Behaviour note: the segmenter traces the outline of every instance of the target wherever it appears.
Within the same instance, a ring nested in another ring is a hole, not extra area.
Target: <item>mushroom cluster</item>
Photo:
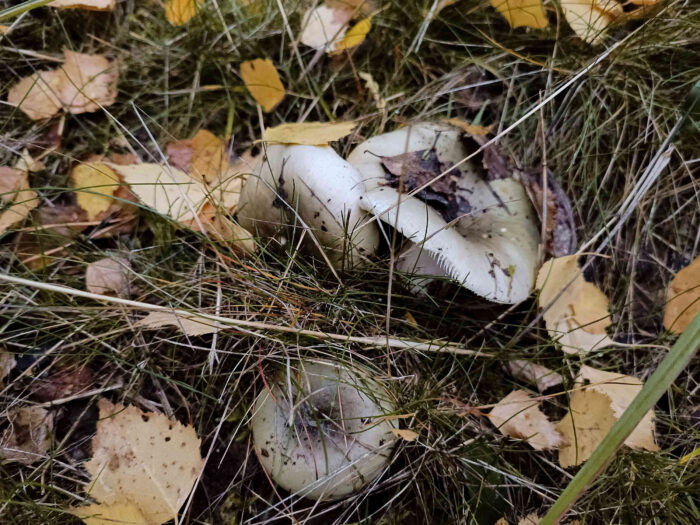
[[[348,267],[366,262],[378,249],[380,232],[393,227],[405,240],[397,258],[397,270],[411,278],[413,291],[421,294],[431,280],[445,276],[485,299],[500,303],[519,303],[528,297],[534,288],[539,244],[537,217],[516,170],[494,146],[451,125],[439,123],[419,123],[368,139],[357,146],[345,161],[330,146],[268,145],[242,190],[238,214],[239,224],[249,230],[293,245],[323,256],[335,267]],[[256,453],[269,476],[283,488],[306,498],[331,500],[346,496],[369,484],[387,468],[396,437],[394,420],[386,417],[396,410],[384,387],[365,370],[330,361],[302,361],[278,374],[258,397],[251,423]]]

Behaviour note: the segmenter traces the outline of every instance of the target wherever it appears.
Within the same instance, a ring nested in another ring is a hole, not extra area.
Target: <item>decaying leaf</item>
[[[118,70],[115,62],[111,62],[104,56],[78,53],[64,49],[64,64],[56,70],[37,72],[23,79],[8,90],[8,103],[18,107],[32,119],[37,120],[48,118],[58,113],[60,109],[76,114],[95,111],[113,104],[117,95]]]
[[[635,377],[599,370],[583,365],[576,379],[577,387],[590,382],[585,388],[573,392],[570,399],[569,413],[557,424],[557,429],[563,437],[564,443],[559,450],[559,462],[562,467],[576,466],[588,459],[610,429],[640,391],[643,383]],[[654,451],[659,450],[654,437],[654,412],[650,409],[624,442],[626,446]]]
[[[194,220],[206,202],[208,190],[203,181],[174,168],[169,169],[159,164],[147,163],[128,165],[118,165],[107,162],[107,166],[117,173],[144,205],[153,209],[160,214],[171,218],[178,222],[183,223]]]
[[[203,467],[203,461],[200,454],[201,441],[197,436],[194,428],[169,419],[164,415],[151,412],[144,412],[133,406],[114,405],[105,399],[100,399],[97,432],[92,442],[93,456],[84,466],[93,479],[85,486],[98,504],[72,510],[77,515],[99,517],[103,521],[94,521],[85,523],[102,523],[114,517],[121,519],[127,517],[144,520],[135,522],[150,525],[161,524],[177,517],[178,511],[188,496]]]
[[[459,128],[471,135],[480,136],[484,136],[490,133],[494,127],[494,123],[488,126],[484,126],[480,125],[470,124],[460,119],[456,118],[447,119],[447,123],[451,125]]]
[[[592,283],[586,281],[578,265],[576,254],[548,260],[540,269],[537,277],[536,288],[540,290],[538,301],[541,308],[548,308],[544,313],[545,324],[551,337],[562,345],[562,350],[567,353],[586,353],[594,349],[601,349],[614,343],[606,334],[606,329],[611,323],[608,308],[608,297]]]
[[[692,320],[700,311],[700,255],[687,266],[679,271],[673,278],[668,289],[666,299],[667,300],[664,318],[664,327],[674,333],[680,334],[687,328]]]
[[[5,379],[16,365],[16,361],[14,355],[0,348],[0,387],[2,387]]]
[[[4,167],[0,167],[0,234],[4,233],[12,226],[27,218],[32,210],[38,205],[39,201],[36,193],[30,189],[28,179],[28,172],[14,168]]]
[[[352,10],[335,8],[326,5],[321,5],[307,10],[302,20],[302,30],[299,38],[301,43],[306,46],[316,49],[325,49],[329,51],[334,49],[335,45],[342,41],[347,31],[347,25],[352,15]]]
[[[71,366],[67,367],[63,367],[47,375],[42,375],[35,378],[32,382],[29,387],[33,397],[43,402],[54,401],[74,395],[84,391],[94,386],[94,375],[88,367],[84,366]]]
[[[270,112],[282,101],[285,95],[285,88],[272,61],[268,59],[254,59],[256,60],[242,62],[240,68],[240,74],[246,87],[252,96],[265,112]]]
[[[186,335],[193,336],[198,336],[213,333],[218,330],[214,322],[194,316],[187,317],[164,311],[151,312],[144,318],[138,321],[134,326],[152,329],[156,329],[168,326],[173,326],[177,328]]]
[[[561,442],[561,438],[554,425],[540,410],[536,401],[524,390],[514,390],[504,398],[493,408],[488,417],[503,435],[518,439],[523,439],[536,450],[547,450],[557,448]]]
[[[546,237],[544,246],[545,254],[554,257],[561,257],[576,252],[577,242],[576,229],[570,200],[550,171],[546,170],[546,196],[545,198],[542,177],[542,170],[526,170],[521,173],[521,180],[530,200],[537,212],[541,222],[546,220],[545,229]]]
[[[561,375],[544,366],[532,362],[524,359],[522,360],[511,360],[506,363],[506,368],[513,377],[517,379],[536,386],[539,392],[543,392],[548,389],[562,384],[563,379]]]
[[[44,459],[49,448],[53,431],[54,421],[53,415],[45,409],[40,407],[23,407],[9,410],[7,417],[10,423],[0,438],[0,460],[11,462],[16,462],[28,465]]]
[[[331,54],[337,54],[345,50],[351,49],[361,45],[364,41],[371,28],[371,21],[372,17],[370,16],[359,21],[352,27],[347,32],[343,38],[332,46]]]
[[[107,11],[112,10],[115,6],[117,0],[55,0],[49,4],[50,7],[63,8],[70,8],[101,11]]]
[[[165,11],[166,19],[175,26],[181,26],[190,20],[197,12],[204,0],[166,0],[165,7]]]
[[[131,281],[131,265],[127,258],[121,257],[107,257],[94,262],[88,265],[85,276],[87,290],[92,293],[101,294],[115,295],[119,297],[127,297],[130,295]]]
[[[411,430],[407,429],[392,428],[391,431],[395,436],[406,441],[411,442],[415,441],[419,435],[415,432]]]
[[[120,186],[120,180],[117,174],[103,162],[88,162],[75,166],[71,173],[71,182],[76,191],[76,202],[87,214],[88,220],[93,221],[106,212],[115,201],[113,197]]]
[[[618,17],[624,13],[622,5],[615,0],[561,0],[560,3],[565,17],[569,25],[579,38],[591,44],[596,44],[601,42],[604,37],[606,28]]]
[[[490,0],[491,5],[501,13],[506,19],[511,27],[514,28],[523,26],[538,29],[544,28],[548,26],[548,21],[542,4],[542,0]]]
[[[351,121],[349,122],[334,122],[330,123],[318,122],[289,123],[266,129],[262,140],[269,143],[316,145],[326,145],[330,142],[336,141],[350,134],[358,123]]]

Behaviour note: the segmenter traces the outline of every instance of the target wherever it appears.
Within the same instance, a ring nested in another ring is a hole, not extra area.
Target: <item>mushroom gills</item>
[[[298,372],[289,377],[285,374],[273,384],[270,391],[264,390],[256,400],[252,426],[255,450],[266,471],[275,482],[291,492],[307,498],[329,500],[341,498],[359,490],[375,479],[388,465],[396,438],[392,432],[396,424],[383,417],[395,411],[382,386],[362,370],[348,368],[326,361],[301,362]]]
[[[365,193],[360,174],[330,147],[269,145],[261,159],[256,173],[248,178],[242,190],[237,217],[239,224],[250,231],[278,239],[284,245],[287,239],[299,238],[299,233],[293,232],[294,227],[306,230],[302,246],[307,251],[316,253],[320,246],[334,266],[354,266],[375,252],[378,244],[378,231],[375,224],[366,224],[368,217],[360,205]],[[312,235],[319,244],[313,243]]]

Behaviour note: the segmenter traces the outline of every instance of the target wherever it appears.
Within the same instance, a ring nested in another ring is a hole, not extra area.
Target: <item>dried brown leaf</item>
[[[108,257],[99,260],[88,265],[85,276],[87,290],[93,293],[100,294],[115,295],[119,297],[127,297],[130,295],[131,273],[131,265],[127,258],[121,257]]]
[[[44,408],[34,406],[11,409],[8,413],[7,417],[10,423],[0,438],[0,459],[9,462],[16,462],[28,465],[44,459],[49,448],[53,431],[54,421],[53,415]]]

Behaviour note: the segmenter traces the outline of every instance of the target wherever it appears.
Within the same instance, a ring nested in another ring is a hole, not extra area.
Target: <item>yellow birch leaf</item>
[[[266,129],[263,137],[263,141],[271,143],[312,145],[326,145],[330,142],[338,140],[350,134],[357,124],[353,121],[347,122],[335,122],[331,123],[315,122],[289,123]]]
[[[149,313],[146,317],[138,321],[134,326],[150,329],[157,329],[169,326],[176,327],[183,333],[190,336],[196,336],[214,333],[218,330],[213,321],[196,317],[186,317],[182,315],[177,315],[171,312],[163,311],[155,311]]]
[[[197,12],[204,0],[167,0],[165,4],[165,15],[167,20],[175,26],[181,26],[190,20]]]
[[[82,163],[73,168],[71,175],[71,182],[76,191],[76,200],[78,205],[85,210],[88,220],[93,221],[97,219],[100,214],[106,211],[115,202],[113,198],[115,192],[120,186],[119,177],[110,167],[103,163]]]
[[[606,347],[614,342],[606,335],[606,329],[611,323],[608,310],[608,297],[592,283],[586,282],[578,264],[576,254],[548,260],[540,269],[537,277],[536,288],[540,290],[538,301],[541,308],[548,308],[544,313],[543,317],[550,336],[562,345],[562,350],[568,353],[586,353],[592,350]]]
[[[70,8],[101,11],[105,11],[112,10],[115,6],[117,0],[55,0],[49,4],[50,7],[63,8]]]
[[[353,27],[348,30],[343,39],[334,44],[329,54],[338,54],[344,50],[356,47],[363,43],[371,28],[371,21],[372,17],[370,16],[356,23]]]
[[[9,228],[15,224],[27,218],[32,210],[39,204],[38,198],[36,193],[30,189],[29,185],[27,172],[19,169],[7,167],[0,167],[0,234],[4,233]]]
[[[604,37],[606,29],[614,19],[623,14],[622,4],[617,3],[615,0],[561,0],[560,3],[565,17],[569,25],[579,38],[590,44],[594,45],[601,42]]]
[[[488,416],[491,421],[501,434],[517,439],[523,439],[536,450],[547,450],[557,448],[561,442],[561,438],[554,425],[539,408],[538,404],[525,390],[514,390],[499,402],[491,411]]]
[[[700,255],[686,267],[680,270],[674,277],[669,286],[666,297],[667,301],[664,317],[664,327],[673,333],[680,334],[687,328],[692,320],[700,311]]]
[[[99,415],[96,434],[92,441],[93,456],[84,466],[92,479],[86,485],[92,498],[106,506],[127,505],[123,510],[133,513],[131,505],[136,506],[148,525],[161,524],[177,517],[178,511],[189,495],[203,467],[200,451],[201,443],[193,427],[184,425],[161,414],[142,411],[136,407],[114,404],[103,398],[98,401]],[[82,513],[84,509],[79,508],[72,511]]]
[[[542,4],[542,0],[490,0],[491,5],[505,17],[511,27],[514,28],[523,26],[537,29],[541,29],[548,26],[548,21]]]
[[[49,118],[58,113],[62,105],[58,95],[63,77],[56,71],[41,71],[24,78],[8,90],[7,100],[9,104],[17,107],[33,120],[39,120]]]
[[[202,177],[208,184],[220,178],[222,174],[227,169],[229,164],[223,141],[207,130],[202,129],[198,131],[192,139],[191,144],[192,151],[191,156],[191,174],[197,177]]]
[[[245,61],[241,64],[240,73],[246,87],[252,96],[265,112],[270,112],[282,101],[285,95],[285,89],[282,83],[273,63],[268,59],[257,59],[250,61]]]
[[[419,435],[415,432],[411,430],[407,429],[392,428],[391,431],[395,436],[406,441],[411,442],[415,441]]]
[[[70,513],[79,518],[87,525],[152,525],[152,522],[148,522],[135,503],[127,502],[120,502],[112,505],[100,504],[94,504],[85,506],[70,510]]]

